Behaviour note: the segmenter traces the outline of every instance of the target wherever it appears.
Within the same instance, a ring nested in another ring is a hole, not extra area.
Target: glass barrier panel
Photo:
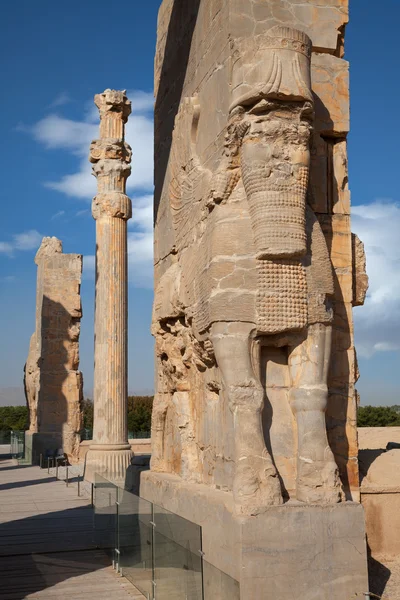
[[[25,433],[24,431],[11,431],[10,446],[10,452],[14,458],[19,458],[23,457],[24,453]]]
[[[209,563],[205,560],[203,560],[203,600],[240,600],[240,591],[239,582]]]
[[[168,600],[172,598],[176,600],[202,600],[202,569],[201,546],[201,527],[156,505],[153,505],[154,515],[154,578],[156,586],[156,600]]]
[[[96,473],[95,477],[93,501],[94,503],[94,525],[95,543],[97,547],[107,549],[112,551],[113,560],[115,558],[114,554],[117,542],[117,497],[118,489],[116,485],[102,477]]]
[[[144,596],[149,599],[153,598],[153,558],[152,535],[153,531],[152,520],[152,504],[128,491],[119,488],[118,493],[118,532],[119,566],[124,576],[135,585]]]

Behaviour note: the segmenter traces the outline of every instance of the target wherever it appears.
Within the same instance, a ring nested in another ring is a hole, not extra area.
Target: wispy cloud
[[[52,215],[50,219],[51,220],[53,221],[59,219],[65,215],[65,211],[63,210],[59,210],[59,211]]]
[[[84,215],[88,215],[90,212],[90,210],[88,209],[85,209],[77,211],[75,215],[76,217],[80,217]]]
[[[367,270],[370,284],[364,307],[356,308],[354,312],[356,341],[358,353],[362,356],[369,357],[378,352],[393,351],[400,350],[400,246],[399,242],[400,220],[400,204],[392,201],[379,200],[369,205],[354,206],[352,210],[352,226],[353,230],[365,244],[367,263]]]
[[[7,275],[9,276],[4,276],[0,278],[0,281],[4,283],[11,283],[13,282],[17,279],[15,275]]]
[[[57,107],[62,106],[71,102],[72,101],[68,93],[64,91],[60,93],[59,93],[51,103],[48,108],[53,108]]]
[[[12,241],[8,242],[0,242],[0,253],[5,254],[9,256],[13,256],[16,250],[20,251],[24,251],[36,249],[39,247],[43,237],[38,231],[34,230],[30,230],[18,234],[14,234]]]

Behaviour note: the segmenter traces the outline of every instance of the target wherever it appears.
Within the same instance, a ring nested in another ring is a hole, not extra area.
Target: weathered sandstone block
[[[25,369],[25,390],[29,413],[29,434],[35,434],[34,452],[36,447],[42,451],[61,448],[73,459],[78,458],[80,438],[79,434],[82,424],[81,406],[83,385],[82,375],[79,369],[79,342],[81,311],[80,289],[82,266],[82,256],[77,254],[62,254],[62,241],[54,238],[44,238],[35,259],[38,268],[36,306],[36,329],[31,339],[29,353]]]

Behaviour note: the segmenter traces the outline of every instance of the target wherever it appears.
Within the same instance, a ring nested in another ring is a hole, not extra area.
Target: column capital
[[[92,171],[97,180],[97,192],[92,204],[92,215],[96,219],[106,215],[127,220],[131,217],[131,201],[126,195],[126,181],[131,172],[131,161],[132,151],[130,147],[125,141],[124,137],[125,131],[125,124],[131,111],[131,103],[126,96],[126,92],[107,89],[101,94],[97,94],[94,99],[100,114],[100,137],[92,142],[90,147],[89,160],[93,164]]]
[[[126,90],[119,91],[117,90],[106,89],[103,93],[95,94],[94,101],[100,112],[100,119],[102,119],[110,112],[116,113],[120,115],[123,123],[126,123],[131,112],[131,104],[126,95]]]
[[[102,192],[104,193],[99,193],[93,198],[92,205],[92,215],[96,220],[103,216],[108,216],[125,220],[129,220],[132,215],[132,204],[130,199],[126,194],[117,192]]]

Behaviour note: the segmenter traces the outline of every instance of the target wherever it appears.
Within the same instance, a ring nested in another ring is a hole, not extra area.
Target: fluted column
[[[131,448],[128,442],[127,419],[127,227],[127,221],[131,216],[131,201],[125,193],[126,181],[130,173],[131,150],[124,140],[124,127],[131,110],[131,104],[123,91],[106,90],[94,98],[100,113],[100,139],[92,142],[89,159],[93,164],[93,174],[97,177],[98,190],[92,204],[92,213],[96,221],[96,290],[95,325],[94,408],[93,440],[86,458],[85,478],[93,482],[95,472],[115,480],[123,481],[132,456]]]

